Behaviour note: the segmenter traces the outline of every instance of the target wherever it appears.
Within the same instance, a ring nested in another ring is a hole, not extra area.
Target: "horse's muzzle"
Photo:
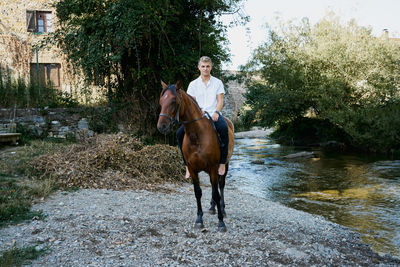
[[[169,125],[166,124],[166,123],[162,123],[157,125],[157,129],[158,129],[160,133],[164,134],[168,133],[170,128]]]
[[[166,114],[162,113],[160,113],[159,118],[157,125],[157,129],[161,132],[159,133],[165,134],[169,132],[172,127],[176,124],[176,120],[170,116]]]

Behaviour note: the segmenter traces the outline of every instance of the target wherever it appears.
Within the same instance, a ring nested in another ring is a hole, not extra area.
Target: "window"
[[[53,17],[51,12],[49,11],[28,11],[27,9],[26,13],[27,31],[30,32],[36,32],[40,33],[51,32],[53,31]]]
[[[61,88],[60,71],[61,65],[57,63],[39,63],[39,84],[41,87],[44,86],[52,86],[56,88]],[[35,83],[36,85],[38,71],[36,63],[31,63],[30,66],[30,72],[31,82]]]

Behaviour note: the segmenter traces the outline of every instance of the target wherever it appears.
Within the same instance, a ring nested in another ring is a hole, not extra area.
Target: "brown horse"
[[[208,172],[212,188],[212,198],[210,212],[215,214],[215,204],[217,207],[219,223],[218,226],[219,231],[226,231],[226,227],[223,218],[225,213],[224,208],[224,194],[225,178],[227,174],[229,165],[229,160],[232,156],[234,144],[234,128],[232,123],[229,119],[225,118],[228,125],[229,143],[225,175],[218,175],[218,170],[221,152],[220,151],[217,135],[213,127],[212,123],[201,110],[196,101],[183,90],[180,81],[175,85],[167,85],[162,82],[163,89],[160,98],[161,112],[158,121],[157,127],[160,132],[164,134],[171,130],[176,123],[181,123],[184,127],[185,134],[182,147],[183,155],[186,161],[193,182],[195,195],[197,202],[197,218],[194,226],[199,228],[203,227],[203,214],[201,202],[202,191],[200,187],[198,172],[203,171]]]

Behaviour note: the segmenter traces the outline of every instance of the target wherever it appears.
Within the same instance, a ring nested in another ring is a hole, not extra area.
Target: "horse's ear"
[[[177,90],[182,89],[183,85],[182,87],[182,81],[180,80],[179,79],[176,83],[176,88]]]
[[[161,80],[161,84],[163,89],[165,89],[168,85]]]

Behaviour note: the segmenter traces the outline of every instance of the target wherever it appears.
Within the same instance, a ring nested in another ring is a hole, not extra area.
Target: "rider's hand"
[[[218,121],[219,115],[218,113],[214,112],[212,116],[212,118],[214,122]]]

